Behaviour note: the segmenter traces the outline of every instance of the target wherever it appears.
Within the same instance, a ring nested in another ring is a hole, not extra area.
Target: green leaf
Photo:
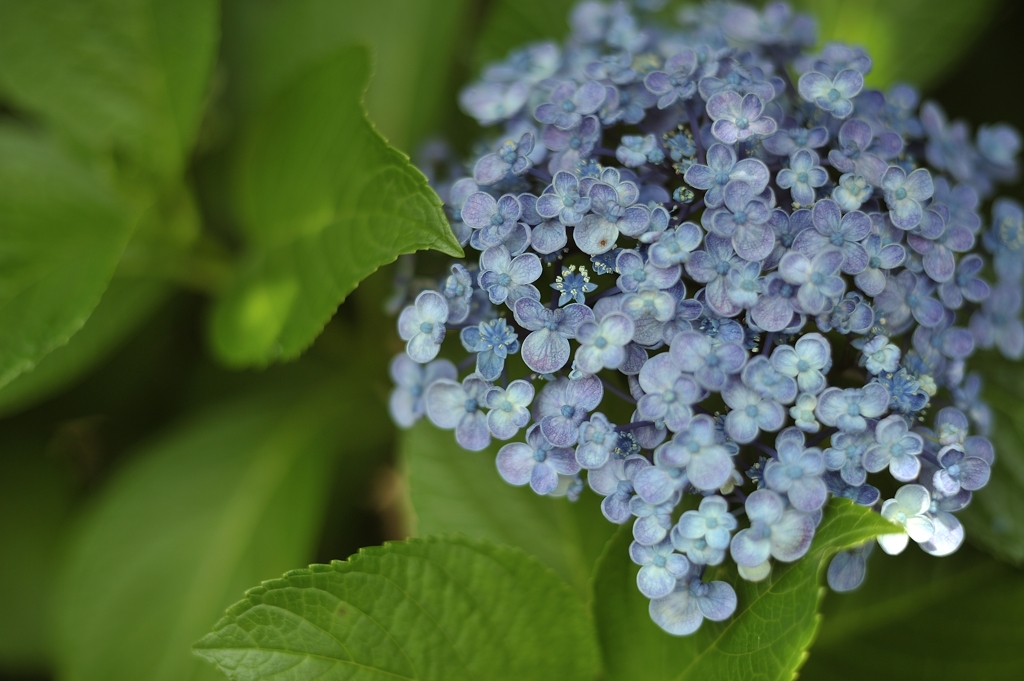
[[[324,0],[295,0],[285,3],[274,0],[227,0],[224,5],[224,58],[231,75],[226,91],[232,108],[242,118],[263,106],[298,74],[349,44],[365,44],[373,48],[374,75],[365,95],[369,118],[394,147],[406,150],[425,135],[434,134],[443,122],[441,113],[455,110],[452,64],[467,42],[466,27],[469,16],[467,0],[378,0],[371,2]]]
[[[636,588],[637,566],[630,561],[627,550],[633,537],[625,526],[608,545],[594,581],[592,605],[602,647],[606,676],[610,681],[633,679],[664,681],[753,679],[792,679],[805,658],[819,622],[818,608],[823,592],[818,576],[834,552],[859,544],[894,527],[875,513],[844,500],[833,499],[825,510],[824,517],[806,557],[792,564],[776,563],[769,578],[756,584],[739,579],[733,566],[710,569],[705,578],[725,580],[735,586],[739,605],[733,617],[721,623],[705,621],[696,633],[682,638],[666,634],[649,618],[648,601]]]
[[[825,600],[820,631],[800,676],[803,681],[851,681],[879,677],[899,679],[984,679],[988,681],[1014,681],[1024,677],[1024,656],[1020,644],[1020,632],[1024,630],[1024,574],[965,546],[953,556],[934,558],[913,547],[895,558],[876,550],[869,560],[867,581],[852,594],[829,594]]]
[[[87,168],[69,157],[47,138],[14,126],[0,126],[0,259],[0,388],[33,366],[48,353],[65,343],[83,324],[98,303],[113,274],[131,232],[131,218],[109,185]]]
[[[886,0],[797,0],[794,4],[799,10],[809,12],[819,23],[819,42],[840,41],[864,47],[873,60],[873,69],[866,79],[869,86],[884,87],[896,82],[906,82],[920,88],[932,83],[961,56],[991,19],[999,3],[995,0],[980,0],[968,3],[957,0],[903,0],[897,3]],[[913,39],[908,39],[908,30],[912,30]]]
[[[81,0],[69,3],[62,0],[0,0],[0,23],[4,28],[4,38],[0,43],[0,90],[20,107],[39,114],[57,130],[92,151],[128,157],[132,161],[166,179],[179,173],[195,138],[217,45],[219,4],[216,0]]]
[[[68,344],[58,348],[43,358],[33,370],[20,375],[0,390],[0,416],[23,410],[66,388],[114,351],[167,297],[168,287],[160,282],[114,279],[97,306],[80,331],[73,336]]]
[[[400,453],[406,468],[417,533],[422,535],[460,533],[518,547],[538,558],[583,594],[587,593],[588,583],[597,560],[616,528],[601,515],[599,498],[587,489],[575,504],[565,499],[539,496],[527,487],[514,487],[505,482],[496,471],[495,457],[500,444],[481,452],[468,452],[458,446],[451,431],[441,431],[424,421],[401,434]]]
[[[363,550],[350,560],[293,571],[253,589],[193,648],[197,654],[213,663],[230,678],[245,681],[269,678],[310,679],[397,678],[457,681],[461,679],[591,681],[596,675],[597,654],[592,625],[579,598],[539,563],[519,551],[466,537],[420,539]]]
[[[511,50],[522,47],[529,43],[550,39],[559,41],[569,33],[568,17],[573,7],[578,4],[578,0],[498,0],[491,4],[477,42],[473,60],[476,71],[489,62],[504,59]]]
[[[401,153],[387,146],[366,120],[360,101],[369,73],[367,50],[352,46],[305,71],[278,94],[257,119],[244,142],[239,164],[238,205],[251,244],[238,274],[214,310],[211,342],[222,359],[232,365],[257,365],[294,358],[311,344],[340,304],[364,277],[401,254],[431,247],[459,257],[462,253],[435,194],[427,185],[425,177]]]
[[[359,426],[383,417],[377,401],[340,395],[330,385],[305,380],[302,393],[265,380],[261,394],[203,410],[203,415],[165,434],[131,458],[125,468],[110,481],[74,535],[59,578],[56,619],[57,663],[60,678],[113,681],[200,679],[219,677],[189,653],[189,647],[245,587],[311,558],[339,450],[358,457],[380,444],[381,432]]]
[[[1019,362],[1011,362],[989,352],[971,358],[970,368],[980,370],[985,385],[984,398],[992,409],[993,417],[991,436],[996,455],[991,478],[984,488],[974,493],[971,504],[958,514],[965,526],[968,541],[979,544],[994,555],[1020,567],[1024,565],[1024,388],[1020,383],[1024,370]]]
[[[6,426],[2,431],[3,450],[0,456],[0,533],[3,543],[0,555],[0,673],[42,673],[48,670],[51,650],[50,629],[51,595],[58,555],[58,539],[66,523],[73,500],[72,480],[65,467],[45,455],[46,439],[27,434],[24,428],[16,430]]]

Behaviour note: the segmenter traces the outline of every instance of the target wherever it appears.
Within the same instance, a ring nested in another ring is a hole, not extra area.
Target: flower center
[[[422,322],[419,328],[421,333],[428,334],[432,333],[433,329],[433,324],[429,322]]]
[[[538,463],[542,463],[542,462],[546,461],[547,454],[544,450],[540,449],[535,449],[533,455],[534,460]]]
[[[897,200],[903,200],[907,198],[907,192],[905,188],[901,187],[896,190],[894,194]]]
[[[471,413],[476,411],[478,407],[478,401],[473,398],[468,398],[464,403],[464,407],[465,411]]]
[[[744,411],[748,417],[753,418],[757,416],[758,410],[756,405],[748,405]]]
[[[562,415],[566,418],[572,418],[575,413],[575,408],[571,405],[563,405],[560,410]]]
[[[607,340],[603,336],[599,336],[594,343],[595,347],[602,349],[607,346]]]
[[[838,101],[841,97],[840,92],[835,88],[831,88],[827,95],[830,102],[834,102]]]
[[[736,127],[742,130],[748,128],[749,122],[747,118],[743,116],[740,116],[735,119],[735,123]]]

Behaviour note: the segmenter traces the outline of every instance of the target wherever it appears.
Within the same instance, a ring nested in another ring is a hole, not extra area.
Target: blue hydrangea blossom
[[[733,560],[741,579],[765,580],[774,563],[803,557],[834,496],[877,509],[901,528],[877,541],[887,553],[898,553],[912,539],[933,556],[955,552],[966,536],[956,515],[999,469],[988,434],[994,423],[971,363],[977,348],[993,348],[1014,359],[1024,355],[1024,208],[994,191],[1016,177],[1020,135],[1004,124],[972,130],[903,84],[881,92],[865,83],[873,64],[864,49],[832,42],[819,49],[812,21],[778,2],[759,10],[735,4],[682,10],[682,30],[658,23],[642,6],[587,0],[571,12],[569,39],[524,46],[482,72],[460,95],[462,110],[490,129],[470,158],[431,156],[431,177],[467,259],[435,269],[435,259],[404,260],[393,298],[405,351],[392,362],[390,410],[397,425],[410,428],[424,415],[472,453],[492,448],[501,477],[547,496],[598,494],[607,520],[633,526],[632,559],[641,566],[640,591],[651,600],[650,616],[663,629],[679,636],[730,615],[738,605],[735,588],[705,578],[705,568]],[[844,591],[863,582],[865,547],[839,553],[828,570],[829,585]],[[902,484],[893,499],[882,500],[882,475]],[[931,406],[937,414],[931,428],[922,419]],[[632,415],[615,424],[603,414]]]
[[[527,433],[526,443],[513,443],[503,446],[497,456],[498,471],[507,482],[514,485],[528,485],[539,494],[549,494],[558,486],[559,474],[572,475],[579,471],[579,466],[570,447],[555,447],[543,436],[538,425],[533,425]]]

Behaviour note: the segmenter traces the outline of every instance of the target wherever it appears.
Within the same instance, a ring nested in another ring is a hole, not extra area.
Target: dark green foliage
[[[0,0],[0,672],[79,681],[211,679],[254,679],[358,678],[505,679],[861,679],[870,677],[1018,679],[1024,675],[1019,639],[1024,626],[1024,393],[1019,365],[983,358],[998,454],[991,481],[963,515],[971,547],[940,561],[912,549],[897,559],[874,553],[865,587],[851,595],[822,595],[821,567],[829,554],[881,532],[881,520],[845,503],[831,506],[810,556],[753,585],[715,574],[738,585],[739,614],[685,639],[668,636],[651,623],[626,552],[631,533],[605,521],[590,490],[575,504],[506,485],[495,471],[495,451],[467,453],[427,423],[396,436],[386,416],[388,358],[402,348],[382,307],[390,286],[385,266],[401,254],[426,249],[459,254],[438,198],[409,158],[425,138],[443,131],[462,150],[479,136],[456,107],[457,88],[522,43],[564,36],[571,1],[443,0]],[[823,37],[863,42],[876,58],[872,85],[937,82],[994,12],[997,3],[806,0],[796,4],[819,13]],[[1003,71],[1012,60],[962,63],[1004,110],[981,112],[988,120],[1017,115]],[[343,558],[363,546],[412,535],[422,538],[366,549],[350,560],[279,574],[298,565]]]
[[[975,363],[987,383],[985,394],[993,412],[992,440],[997,452],[996,466],[989,485],[976,493],[973,502],[963,513],[963,520],[971,541],[979,544],[995,555],[1019,567],[1024,566],[1024,419],[1024,386],[1020,382],[1019,367],[989,352]]]
[[[916,549],[894,558],[876,551],[869,562],[866,584],[852,594],[829,594],[825,601],[819,635],[800,678],[810,681],[845,681],[873,676],[881,665],[895,678],[920,679],[976,678],[997,681],[1019,679],[1024,673],[1024,658],[1019,651],[1020,633],[1024,628],[1024,576],[1020,571],[988,559],[968,547],[952,557],[937,559]]]
[[[461,533],[519,547],[539,558],[582,594],[586,594],[596,561],[616,528],[600,514],[599,497],[587,490],[576,504],[570,504],[566,500],[539,496],[526,487],[516,488],[507,484],[497,475],[494,458],[499,446],[495,445],[482,452],[467,452],[453,445],[453,433],[438,430],[428,423],[421,423],[401,436],[400,452],[408,473],[409,492],[415,516],[415,531],[421,535]]]

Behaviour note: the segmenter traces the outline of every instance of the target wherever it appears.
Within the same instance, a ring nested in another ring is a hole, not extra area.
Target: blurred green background
[[[0,679],[215,679],[219,676],[188,649],[247,588],[293,567],[345,557],[362,547],[408,536],[417,527],[387,410],[387,359],[401,347],[382,308],[392,285],[387,267],[366,279],[322,329],[314,318],[309,337],[248,346],[224,327],[235,284],[267,264],[276,229],[303,229],[302,225],[262,223],[273,210],[318,213],[317,198],[298,189],[278,204],[265,202],[258,189],[276,182],[252,169],[261,155],[279,153],[286,169],[345,179],[345,146],[322,166],[303,166],[312,153],[302,132],[320,124],[316,111],[356,111],[331,97],[355,86],[309,69],[356,45],[372,48],[374,69],[365,101],[369,118],[392,146],[412,155],[421,141],[438,134],[465,150],[478,131],[455,107],[457,90],[486,61],[523,42],[564,33],[565,0],[290,0],[53,0],[0,2],[0,299],[16,299],[20,271],[40,272],[40,299],[58,299],[49,347],[19,341],[16,311],[0,309],[0,416]],[[998,611],[1024,608],[1024,576],[1009,563],[1024,561],[1024,453],[1014,427],[1022,372],[999,365],[1001,449],[995,476],[1007,476],[982,509],[978,542],[940,566],[919,555],[900,562],[874,558],[864,592],[826,599],[824,624],[803,678],[861,678],[881,665],[905,678],[1021,678],[1021,619],[1001,620]],[[908,81],[972,124],[1005,120],[1023,130],[1024,3],[941,0],[805,0],[796,4],[817,14],[824,35],[866,44],[875,59],[874,84]],[[904,632],[940,616],[989,639],[1004,652],[980,661],[942,641]],[[16,226],[29,200],[48,208],[31,229],[46,257],[30,261]],[[286,107],[312,91],[308,118],[274,110],[283,92]],[[928,659],[888,644],[901,635]],[[420,529],[447,526],[420,509]],[[340,283],[328,312],[348,293]],[[268,287],[265,302],[273,313],[275,289]]]

